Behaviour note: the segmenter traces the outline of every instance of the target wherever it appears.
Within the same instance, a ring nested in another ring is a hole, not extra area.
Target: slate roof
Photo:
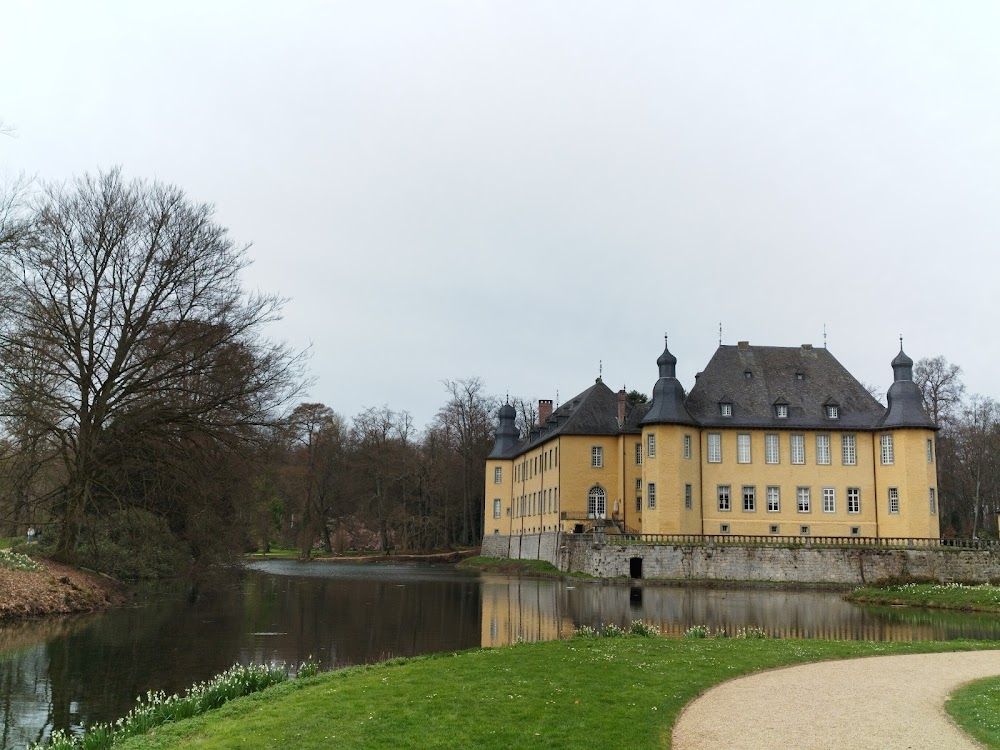
[[[649,409],[649,404],[633,405],[626,400],[626,416],[624,426],[620,427],[618,421],[618,395],[599,379],[591,387],[559,406],[542,426],[531,430],[528,437],[510,448],[504,456],[490,455],[494,458],[511,458],[526,452],[560,435],[617,435],[623,433],[641,434],[640,421]]]
[[[808,347],[734,346],[720,346],[696,382],[685,403],[687,411],[704,427],[751,427],[781,429],[877,429],[887,410],[854,378],[828,350]],[[837,405],[838,419],[826,419],[824,405]],[[788,418],[777,418],[775,406],[780,403],[788,404]],[[732,417],[722,417],[719,405],[724,402],[732,403]]]

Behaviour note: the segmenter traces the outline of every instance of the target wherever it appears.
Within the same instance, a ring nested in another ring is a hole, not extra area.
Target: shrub
[[[594,628],[587,625],[583,625],[575,629],[574,634],[574,638],[595,638],[598,636],[598,632]]]
[[[688,628],[684,633],[685,638],[704,639],[708,637],[710,632],[708,626],[704,625],[695,625]]]
[[[647,624],[639,620],[636,620],[632,622],[630,629],[630,634],[643,637],[657,637],[660,633],[659,628],[653,625]]]
[[[612,623],[603,627],[602,636],[608,638],[617,638],[627,636],[627,631],[623,628]]]

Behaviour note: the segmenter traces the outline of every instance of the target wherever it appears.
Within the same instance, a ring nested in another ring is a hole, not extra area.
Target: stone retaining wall
[[[892,577],[925,577],[943,582],[966,581],[986,581],[1000,577],[1000,554],[985,550],[938,549],[933,550],[834,548],[625,544],[595,544],[593,537],[569,534],[550,533],[518,536],[494,535],[483,540],[483,554],[498,557],[547,560],[563,570],[581,572],[600,577],[629,577],[633,559],[641,560],[642,578],[817,583],[861,584]]]

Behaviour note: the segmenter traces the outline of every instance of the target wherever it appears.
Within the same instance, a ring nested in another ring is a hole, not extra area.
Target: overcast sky
[[[993,338],[1000,311],[997,250],[1000,228],[1000,3],[989,2],[745,2],[426,1],[85,3],[6,0],[0,23],[0,119],[16,128],[15,138],[0,138],[0,166],[51,181],[120,164],[127,175],[176,183],[195,200],[215,203],[219,221],[253,248],[245,284],[291,298],[272,336],[311,350],[312,398],[349,417],[370,405],[407,409],[423,427],[446,399],[441,380],[480,376],[490,393],[566,399],[592,384],[602,360],[605,383],[651,392],[665,331],[687,389],[722,341],[775,345],[824,344],[860,379],[887,388],[901,332],[911,358],[942,355],[962,366],[968,389],[1000,398],[1000,382]]]

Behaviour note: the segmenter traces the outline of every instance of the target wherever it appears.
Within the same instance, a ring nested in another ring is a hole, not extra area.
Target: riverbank
[[[917,607],[966,611],[1000,612],[1000,586],[989,584],[971,584],[949,583],[945,584],[912,582],[860,588],[849,593],[844,599],[857,603]]]
[[[354,552],[347,554],[338,555],[334,553],[314,552],[307,562],[375,563],[386,562],[459,563],[477,554],[479,549],[470,549],[436,553],[418,554],[394,554]],[[248,553],[243,558],[250,560],[301,560],[301,551],[293,549],[275,549],[266,553],[262,552]]]
[[[951,642],[893,643],[733,639],[601,638],[544,642],[404,659],[328,673],[298,684],[289,682],[229,704],[209,714],[162,727],[147,736],[134,738],[120,746],[126,750],[185,748],[195,745],[205,750],[238,746],[248,749],[271,747],[322,748],[335,746],[374,750],[382,748],[475,747],[487,750],[515,747],[650,748],[669,746],[672,728],[685,705],[712,686],[742,674],[786,665],[851,657],[969,650],[996,647],[994,643]]]
[[[42,558],[32,558],[41,566],[41,570],[35,571],[11,570],[0,566],[0,621],[97,611],[124,603],[125,596],[121,585],[115,581],[93,572],[83,570]]]

